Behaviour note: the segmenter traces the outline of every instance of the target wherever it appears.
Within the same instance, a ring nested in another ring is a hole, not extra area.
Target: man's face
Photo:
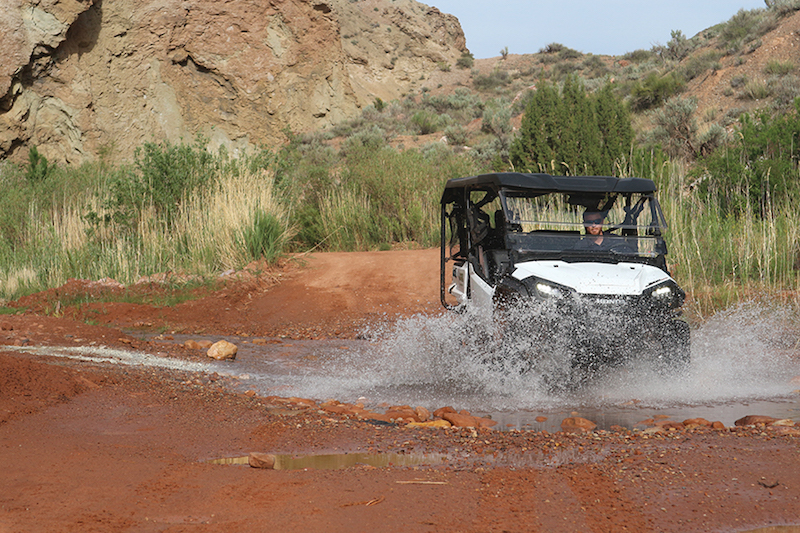
[[[587,234],[594,235],[600,235],[602,232],[603,216],[599,213],[593,213],[587,214],[584,218],[584,224]]]

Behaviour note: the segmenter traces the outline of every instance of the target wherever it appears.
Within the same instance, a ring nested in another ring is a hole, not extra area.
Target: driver
[[[603,231],[603,225],[608,212],[604,211],[598,211],[586,209],[583,214],[583,222],[586,234],[578,241],[575,247],[576,250],[596,251],[608,251],[612,249],[620,253],[630,253],[634,251],[626,244],[624,240]]]

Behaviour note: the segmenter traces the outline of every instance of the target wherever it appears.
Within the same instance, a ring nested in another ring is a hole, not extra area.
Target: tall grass
[[[669,263],[673,274],[689,293],[688,310],[696,316],[704,316],[756,295],[775,295],[785,291],[800,289],[798,274],[800,227],[796,222],[796,200],[789,198],[770,199],[766,213],[760,216],[754,208],[743,209],[736,214],[726,213],[722,207],[723,203],[714,197],[703,196],[687,182],[685,166],[669,162],[653,173],[659,187],[659,199],[669,226],[667,238],[669,249]],[[748,191],[737,191],[745,200],[745,205],[749,207]]]
[[[287,210],[274,196],[272,176],[264,170],[253,171],[243,167],[220,170],[211,182],[188,193],[178,207],[177,213],[166,216],[151,205],[143,204],[138,210],[135,225],[121,224],[105,217],[109,190],[103,181],[95,182],[94,187],[45,207],[31,201],[26,215],[17,224],[25,229],[11,251],[6,251],[0,264],[0,299],[8,299],[45,288],[61,285],[69,278],[99,279],[111,277],[127,285],[154,273],[168,272],[208,276],[225,269],[239,268],[256,259],[274,260],[293,234]],[[88,212],[99,216],[87,217]]]

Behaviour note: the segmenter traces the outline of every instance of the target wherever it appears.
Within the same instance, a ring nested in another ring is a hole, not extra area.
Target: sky
[[[444,12],[455,15],[459,20],[466,37],[468,50],[478,59],[499,56],[506,46],[511,54],[535,53],[550,43],[559,43],[582,52],[600,55],[621,55],[639,49],[649,49],[658,44],[665,45],[671,38],[671,31],[680,29],[686,37],[691,37],[707,28],[728,20],[741,9],[765,8],[765,0],[486,0],[420,0]]]

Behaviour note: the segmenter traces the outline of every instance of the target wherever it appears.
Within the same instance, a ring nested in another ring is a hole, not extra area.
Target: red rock
[[[726,429],[726,426],[720,421],[714,421],[711,425],[712,428],[715,429],[719,430],[722,429]]]
[[[253,468],[269,469],[273,469],[275,464],[276,458],[274,455],[270,454],[255,452],[251,452],[248,457],[248,464]]]
[[[420,422],[425,422],[429,420],[430,418],[430,413],[425,407],[419,406],[415,408],[415,412]]]
[[[441,417],[449,422],[456,427],[480,427],[478,422],[475,417],[454,412],[444,412]]]
[[[207,340],[202,340],[197,342],[200,347],[200,349],[209,349],[213,344],[211,341]]]
[[[443,415],[445,413],[456,413],[455,409],[452,407],[448,406],[437,409],[437,410],[433,411],[435,412],[433,413],[435,417],[444,418]]]
[[[477,423],[478,423],[478,427],[483,428],[491,428],[498,424],[498,422],[494,420],[489,418],[479,417],[474,417]]]
[[[542,423],[548,420],[548,417],[544,416],[537,416],[535,419],[536,422],[541,423]]]
[[[197,350],[202,349],[200,345],[197,341],[193,340],[188,340],[183,344],[184,348],[192,350]]]
[[[710,427],[713,424],[707,420],[703,418],[693,418],[682,421],[684,426],[690,426],[690,425]]]
[[[777,419],[772,417],[761,415],[749,415],[739,419],[734,422],[735,426],[746,426],[755,425],[759,424],[768,425],[777,420]]]
[[[598,426],[593,422],[584,418],[575,416],[566,418],[562,421],[561,426],[562,431],[569,432],[588,432],[593,430]]]
[[[407,421],[421,422],[421,421],[415,411],[409,408],[400,410],[391,408],[385,413],[389,418],[397,420],[401,418]]]

